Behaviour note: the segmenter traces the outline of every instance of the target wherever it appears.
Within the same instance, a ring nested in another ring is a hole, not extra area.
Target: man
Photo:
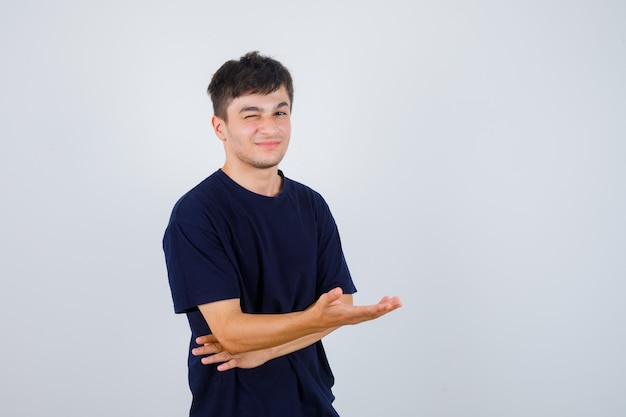
[[[326,203],[317,192],[285,177],[278,167],[287,149],[291,134],[290,118],[293,100],[292,79],[287,69],[279,62],[252,51],[237,61],[228,61],[214,74],[208,89],[214,107],[213,130],[223,144],[226,156],[224,166],[183,196],[175,205],[163,242],[175,311],[187,314],[192,334],[188,364],[190,386],[193,396],[190,416],[274,416],[287,417],[310,416],[338,416],[332,405],[334,398],[331,390],[334,380],[321,341],[323,337],[342,325],[355,324],[377,318],[401,306],[399,298],[384,297],[376,306],[353,306],[352,295],[356,290],[345,262],[336,225]]]

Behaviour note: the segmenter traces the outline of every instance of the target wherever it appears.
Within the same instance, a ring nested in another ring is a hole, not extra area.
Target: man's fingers
[[[231,360],[232,356],[227,352],[221,352],[209,356],[203,357],[201,360],[202,363],[206,365],[211,364],[226,362]]]
[[[395,296],[390,298],[389,298],[388,302],[389,304],[392,308],[392,310],[394,310],[401,307],[402,305],[402,303],[399,297]]]
[[[217,367],[217,370],[221,372],[224,371],[232,369],[238,366],[238,363],[237,359],[232,359],[228,361],[221,364]]]
[[[214,343],[217,342],[217,338],[214,335],[210,334],[198,337],[195,340],[197,344],[202,345],[210,343]]]
[[[202,336],[196,338],[196,343],[202,346],[192,349],[192,354],[195,356],[211,355],[223,351],[223,349],[219,343],[214,335],[211,334]]]
[[[219,343],[215,342],[216,343],[207,343],[199,347],[192,349],[192,354],[195,356],[200,356],[214,354],[224,351],[222,347]]]
[[[390,305],[393,309],[398,308],[402,306],[400,299],[396,296],[393,297],[385,296],[380,300],[381,301],[377,304],[381,304]]]
[[[373,320],[378,318],[402,306],[401,300],[397,297],[392,297],[385,296],[378,304],[360,307],[356,306],[354,308],[355,315],[354,317],[354,324],[364,321]]]
[[[402,307],[402,303],[399,297],[395,296],[391,299],[392,305],[394,305],[396,309]]]

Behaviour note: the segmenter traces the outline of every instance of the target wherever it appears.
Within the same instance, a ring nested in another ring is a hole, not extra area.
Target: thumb
[[[319,298],[317,303],[321,306],[322,305],[328,305],[336,301],[342,296],[343,292],[341,288],[337,287],[327,292],[322,294]]]
[[[343,294],[343,292],[341,288],[340,287],[336,287],[328,292],[327,295],[328,293],[329,302],[332,302],[338,300]]]

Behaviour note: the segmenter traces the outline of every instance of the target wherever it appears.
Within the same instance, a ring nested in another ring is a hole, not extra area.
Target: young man
[[[190,416],[281,416],[338,416],[332,405],[334,397],[331,390],[334,380],[321,342],[321,338],[343,325],[359,323],[377,318],[401,306],[399,298],[384,297],[377,305],[353,306],[352,295],[356,290],[345,262],[336,225],[326,203],[317,192],[285,177],[278,167],[288,147],[291,132],[290,117],[293,100],[293,88],[290,73],[279,62],[252,52],[235,61],[228,61],[214,74],[208,89],[214,108],[212,123],[215,134],[223,142],[226,158],[223,166],[182,197],[175,206],[163,242],[175,311],[187,314],[192,334],[188,364],[190,386],[193,396]]]

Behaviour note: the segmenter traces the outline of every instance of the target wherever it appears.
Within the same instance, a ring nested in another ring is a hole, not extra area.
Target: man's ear
[[[226,141],[225,128],[226,124],[224,120],[223,119],[219,117],[214,115],[212,118],[211,123],[212,121],[212,126],[217,137],[222,141]]]

